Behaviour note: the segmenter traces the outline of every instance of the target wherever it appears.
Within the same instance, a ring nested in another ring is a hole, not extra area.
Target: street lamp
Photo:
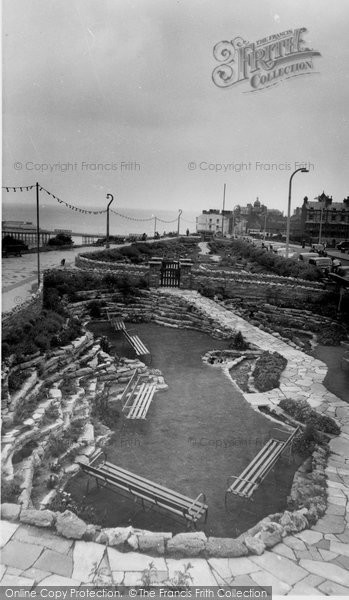
[[[288,205],[287,223],[286,240],[286,251],[285,255],[287,259],[289,255],[289,247],[290,227],[290,220],[291,200],[291,196],[292,180],[295,174],[300,171],[300,172],[307,173],[309,172],[309,170],[305,168],[299,168],[292,173],[289,180],[289,184]]]
[[[107,194],[106,198],[108,199],[110,197],[111,199],[107,206],[107,220],[106,239],[106,249],[110,248],[109,247],[109,207],[112,202],[113,202],[114,198],[112,194]]]

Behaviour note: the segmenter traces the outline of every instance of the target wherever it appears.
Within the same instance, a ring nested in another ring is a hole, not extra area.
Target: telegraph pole
[[[37,225],[36,229],[37,233],[37,270],[38,290],[40,286],[40,232],[39,211],[39,184],[40,183],[36,182],[36,209]]]
[[[178,220],[177,233],[177,237],[179,237],[180,233],[180,219],[182,212],[182,211],[183,210],[179,209]]]

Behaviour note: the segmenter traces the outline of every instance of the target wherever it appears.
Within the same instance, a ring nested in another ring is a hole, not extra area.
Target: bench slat
[[[276,463],[278,459],[297,433],[300,428],[296,428],[285,442],[271,438],[243,471],[240,476],[234,477],[234,481],[228,488],[226,493],[231,492],[242,497],[246,497],[249,498],[261,483]]]
[[[208,511],[207,505],[198,501],[199,496],[194,501],[187,497],[179,495],[178,493],[140,477],[124,469],[120,469],[111,463],[105,462],[99,467],[95,467],[81,463],[80,464],[83,470],[88,474],[107,485],[121,489],[174,513],[183,516],[190,521],[195,522]],[[195,507],[195,512],[189,512]]]

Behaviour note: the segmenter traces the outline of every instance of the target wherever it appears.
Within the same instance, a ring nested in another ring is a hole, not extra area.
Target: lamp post
[[[290,227],[290,220],[291,202],[291,198],[292,180],[295,174],[300,171],[300,172],[307,173],[309,172],[309,170],[305,168],[299,168],[294,171],[291,175],[289,181],[288,207],[287,221],[286,242],[286,258],[288,258],[289,254],[289,247]]]
[[[108,249],[110,245],[109,244],[109,207],[112,202],[113,202],[114,198],[112,194],[107,194],[106,198],[108,199],[110,197],[111,199],[107,206],[107,217],[106,236],[106,249]]]
[[[183,210],[179,209],[178,220],[177,233],[177,237],[179,237],[180,233],[180,219],[182,212],[182,211]]]
[[[323,210],[324,208],[323,203],[321,207],[320,218],[319,233],[319,237],[318,242],[320,245],[322,238],[322,234],[323,216]]]

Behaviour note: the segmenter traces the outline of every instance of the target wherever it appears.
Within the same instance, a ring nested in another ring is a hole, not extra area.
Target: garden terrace
[[[146,243],[137,242],[130,245],[118,248],[99,251],[88,255],[80,254],[81,257],[102,262],[125,262],[133,264],[147,264],[153,255],[160,256],[165,259],[173,259],[179,257],[184,258],[188,258],[192,260],[197,260],[199,252],[198,240],[194,240],[190,238],[181,237],[169,240]]]
[[[249,242],[239,239],[235,239],[228,242],[216,241],[210,242],[210,248],[213,253],[221,256],[221,262],[225,265],[233,265],[237,262],[245,261],[245,268],[250,271],[256,273],[274,273],[281,276],[293,277],[310,281],[320,281],[323,277],[322,272],[314,266],[290,259],[279,256],[262,248],[257,247]]]

